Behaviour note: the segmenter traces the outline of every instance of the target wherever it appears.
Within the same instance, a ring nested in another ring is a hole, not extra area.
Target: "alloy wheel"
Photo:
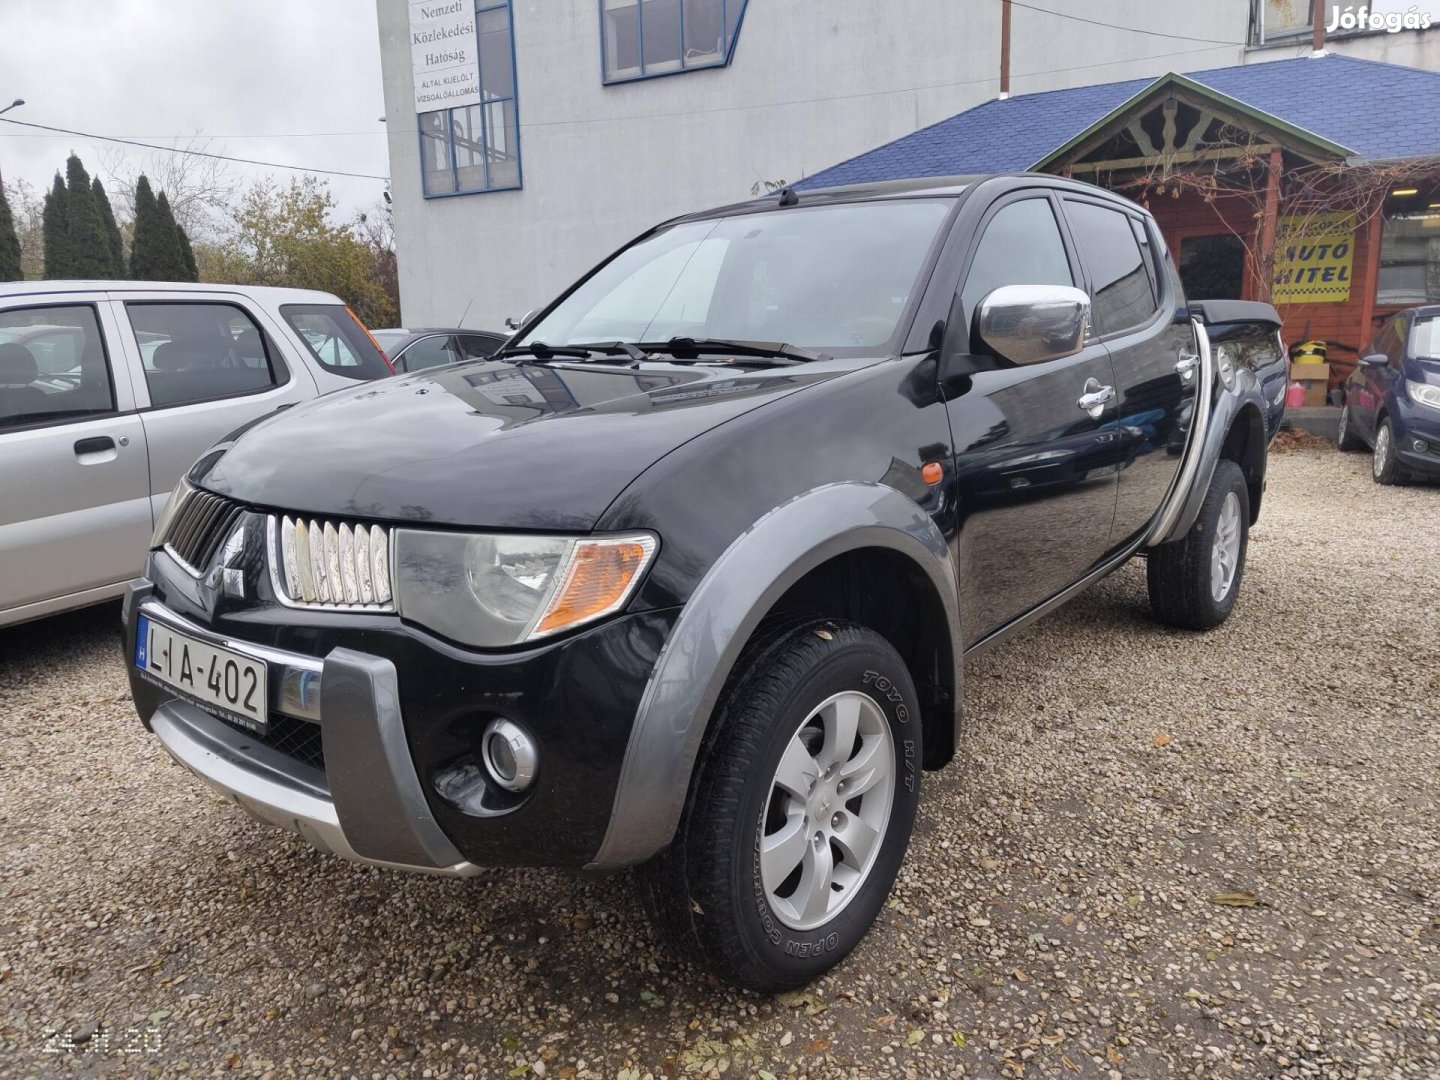
[[[868,694],[848,690],[825,699],[810,713],[788,742],[772,782],[770,795],[759,825],[761,880],[771,909],[782,923],[797,931],[811,930],[830,921],[853,899],[866,881],[884,841],[893,802],[896,770],[893,738],[884,712]]]
[[[1378,478],[1384,473],[1387,464],[1390,451],[1390,431],[1388,423],[1380,426],[1376,434],[1372,465],[1373,474]]]
[[[1239,563],[1241,540],[1241,515],[1239,498],[1233,490],[1226,494],[1217,521],[1211,555],[1211,588],[1213,600],[1222,604],[1233,586]]]

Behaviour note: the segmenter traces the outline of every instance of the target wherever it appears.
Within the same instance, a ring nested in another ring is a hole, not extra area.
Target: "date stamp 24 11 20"
[[[43,1030],[44,1041],[41,1052],[48,1054],[78,1053],[83,1054],[153,1054],[161,1051],[161,1032],[157,1026],[132,1026],[122,1029],[101,1029],[87,1032],[63,1031],[47,1028]]]

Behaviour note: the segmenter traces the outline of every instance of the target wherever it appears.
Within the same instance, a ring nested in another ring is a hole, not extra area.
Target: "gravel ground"
[[[1218,1077],[1440,1077],[1440,487],[1383,489],[1367,477],[1368,458],[1311,449],[1276,456],[1238,610],[1226,627],[1204,637],[1159,629],[1147,620],[1143,567],[1132,566],[970,667],[966,698],[971,724],[956,764],[927,778],[920,820],[892,902],[854,956],[807,992],[770,999],[720,987],[657,945],[623,877],[594,884],[551,872],[489,872],[466,884],[365,870],[311,852],[297,839],[254,823],[171,764],[138,724],[126,694],[112,606],[0,634],[0,1067],[4,1075],[256,1075],[725,1076]]]

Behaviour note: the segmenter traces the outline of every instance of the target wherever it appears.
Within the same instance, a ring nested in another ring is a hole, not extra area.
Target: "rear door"
[[[1086,273],[1096,331],[1107,349],[1114,369],[1119,400],[1118,413],[1106,423],[1116,434],[1120,470],[1114,528],[1109,542],[1112,550],[1137,539],[1158,512],[1179,471],[1194,412],[1198,383],[1198,351],[1192,328],[1157,235],[1143,214],[1131,213],[1111,202],[1067,194],[1061,201]]]
[[[956,567],[962,586],[962,620],[969,645],[1078,581],[1101,560],[1110,534],[1115,510],[1114,435],[1106,428],[1115,415],[1113,403],[1093,414],[1079,403],[1083,395],[1114,387],[1111,364],[1103,344],[1089,344],[1074,356],[1020,367],[988,355],[970,333],[980,301],[996,287],[1015,284],[1078,285],[1081,280],[1078,265],[1061,232],[1055,200],[1043,190],[1027,190],[1000,198],[983,219],[958,298],[961,316],[950,332],[962,334],[961,355],[946,363],[960,376],[946,392],[955,446],[960,525]]]
[[[0,624],[44,613],[44,602],[115,585],[139,574],[152,527],[145,436],[120,349],[113,311],[101,293],[67,293],[0,300],[0,520]]]
[[[237,295],[156,292],[126,294],[116,307],[149,447],[151,499],[157,518],[177,481],[203,452],[229,432],[252,419],[315,396],[316,386],[306,371],[288,366],[253,310]]]

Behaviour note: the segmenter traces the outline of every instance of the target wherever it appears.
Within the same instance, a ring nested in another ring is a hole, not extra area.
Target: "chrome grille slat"
[[[224,497],[196,489],[190,489],[183,495],[184,501],[171,518],[164,536],[158,538],[159,546],[163,546],[191,572],[198,575],[204,572],[245,510],[242,505]]]
[[[355,610],[394,611],[388,568],[388,534],[380,526],[291,515],[272,515],[269,519],[271,578],[278,597],[291,606]]]

